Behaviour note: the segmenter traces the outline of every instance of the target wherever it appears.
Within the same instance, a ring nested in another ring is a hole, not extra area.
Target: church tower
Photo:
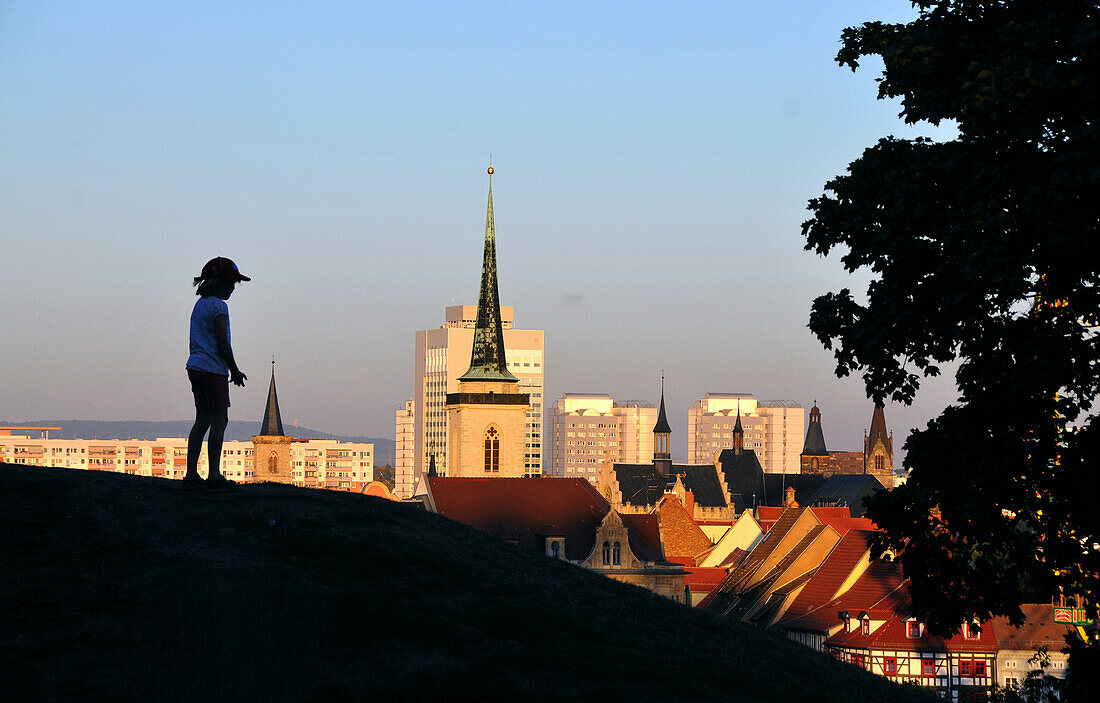
[[[292,438],[284,433],[277,396],[273,361],[267,403],[261,428],[259,434],[252,437],[253,447],[253,482],[263,482],[292,483],[290,450]]]
[[[447,394],[446,408],[448,427],[447,474],[456,477],[522,477],[525,473],[525,429],[530,396],[519,392],[519,380],[508,371],[499,301],[495,245],[495,229],[491,177],[494,169],[489,166],[489,187],[481,282],[470,367],[458,380],[457,392]]]
[[[892,432],[888,434],[885,421],[883,406],[876,404],[873,415],[869,433],[865,433],[865,444],[864,455],[865,473],[874,475],[886,489],[893,488],[893,453]]]
[[[671,472],[672,461],[670,443],[671,428],[666,417],[664,393],[664,379],[662,375],[661,398],[657,422],[652,430],[654,441],[653,463],[658,472],[663,476],[669,476]]]

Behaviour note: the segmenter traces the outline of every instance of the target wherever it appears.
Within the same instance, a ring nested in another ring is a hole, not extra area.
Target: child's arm
[[[217,345],[219,353],[228,366],[231,376],[231,382],[236,385],[243,387],[247,377],[237,366],[233,354],[229,340],[228,328],[229,320],[227,315],[218,315],[214,320]]]

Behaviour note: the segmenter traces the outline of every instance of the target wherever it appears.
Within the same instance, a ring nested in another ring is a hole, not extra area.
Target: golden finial
[[[490,153],[490,162],[488,167],[487,172],[490,176],[494,174],[494,169],[492,165],[492,156]]]

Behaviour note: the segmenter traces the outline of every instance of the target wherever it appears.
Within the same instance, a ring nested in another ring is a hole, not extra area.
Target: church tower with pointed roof
[[[662,373],[661,397],[657,422],[653,429],[654,446],[653,463],[659,474],[666,477],[670,475],[672,462],[670,442],[671,428],[666,417],[664,393],[664,378]]]
[[[446,409],[448,432],[446,473],[453,477],[521,477],[525,475],[525,425],[530,406],[529,395],[519,392],[519,380],[508,371],[499,301],[492,185],[493,167],[489,166],[489,187],[480,288],[470,367],[458,380],[457,392],[447,394]]]
[[[278,401],[275,380],[275,363],[273,358],[267,402],[259,434],[252,437],[253,447],[253,482],[264,482],[293,483],[291,472],[291,446],[292,438],[284,433]]]
[[[888,489],[893,487],[893,451],[892,432],[888,434],[884,416],[884,409],[882,405],[876,404],[873,414],[869,433],[865,432],[865,446],[864,451],[865,473],[873,475]]]

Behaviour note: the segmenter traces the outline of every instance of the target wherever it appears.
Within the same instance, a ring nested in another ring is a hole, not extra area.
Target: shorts
[[[187,369],[188,378],[191,382],[196,408],[204,408],[212,410],[224,410],[230,407],[228,380],[227,376],[199,370]]]

